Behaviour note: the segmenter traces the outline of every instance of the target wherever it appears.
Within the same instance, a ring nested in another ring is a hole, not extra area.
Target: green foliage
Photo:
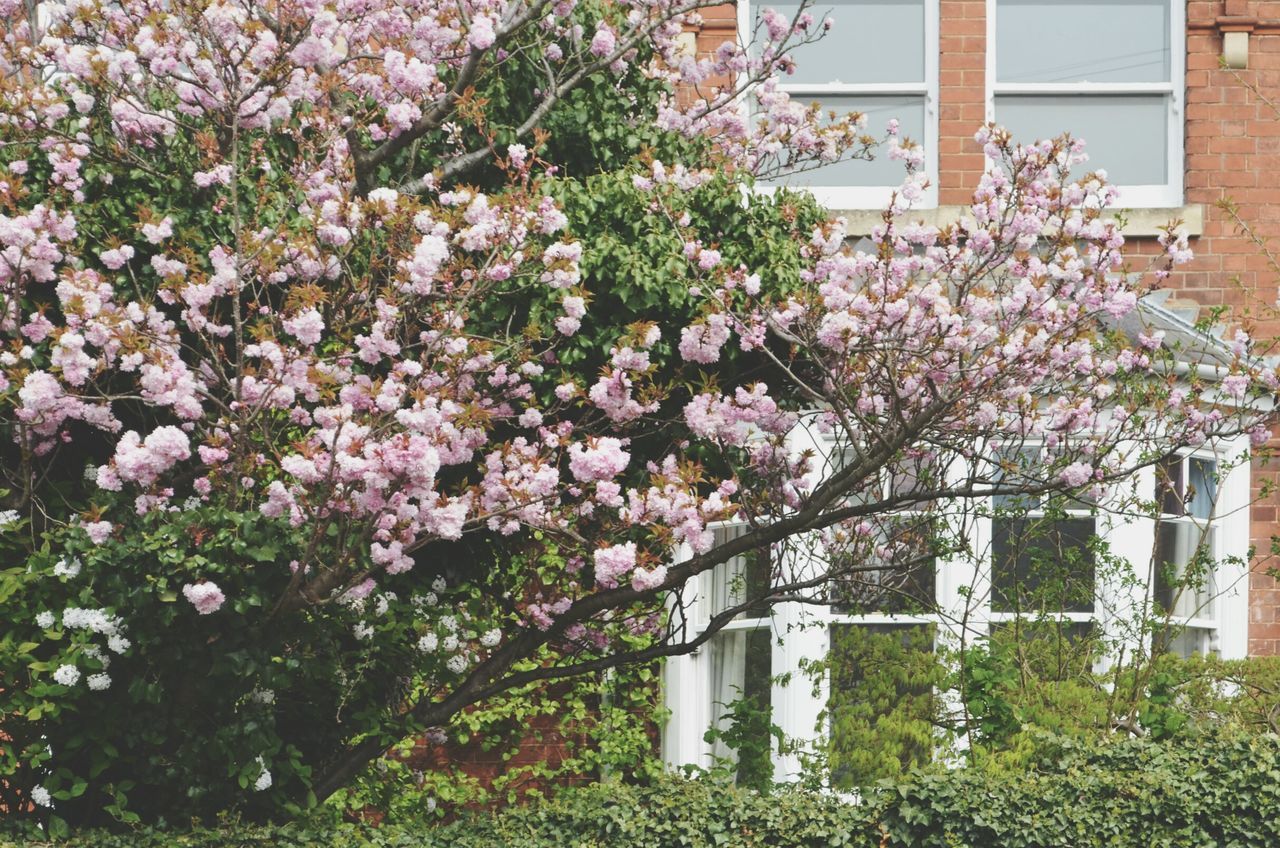
[[[376,663],[389,660],[362,652],[345,627],[306,627],[307,656],[294,647],[303,637],[301,620],[266,628],[244,622],[264,619],[279,570],[259,567],[277,561],[290,542],[259,515],[203,506],[172,514],[155,513],[140,519],[130,537],[94,547],[79,530],[51,536],[20,565],[0,571],[0,679],[6,680],[3,725],[12,742],[0,750],[0,774],[25,776],[56,753],[57,769],[40,781],[51,793],[60,816],[98,809],[126,824],[153,810],[220,807],[246,811],[281,800],[270,792],[244,793],[232,790],[253,784],[263,771],[258,756],[268,759],[277,787],[306,782],[305,754],[329,750],[338,740],[317,723],[305,721],[308,710],[339,709],[334,679],[349,670],[347,691],[384,684]],[[213,577],[235,591],[233,603],[239,617],[192,618],[181,589],[199,577]],[[105,635],[66,624],[61,612],[69,606],[127,617],[129,647],[122,655],[110,649]],[[76,665],[83,675],[108,672],[113,684],[102,692],[52,682],[49,672],[64,664]],[[269,690],[296,693],[270,709],[254,695]],[[81,571],[75,578],[57,576],[57,564],[79,560]],[[50,612],[53,624],[42,628],[36,618]],[[330,662],[311,661],[310,652],[330,656]]]
[[[935,645],[926,626],[844,626],[833,629],[831,654],[807,670],[830,685],[829,701],[819,721],[826,741],[806,759],[809,784],[864,790],[881,778],[896,779],[910,769],[937,770],[958,761],[994,774],[1019,775],[1040,761],[1045,735],[1087,746],[1129,734],[1181,744],[1214,732],[1280,733],[1280,658],[1229,660],[1199,656],[1183,658],[1168,653],[1132,658],[1103,672],[1094,670],[1105,641],[1093,625],[1048,619],[1010,621],[994,628],[987,639],[958,648]]]
[[[1018,772],[997,772],[975,769],[920,776],[896,786],[887,786],[870,799],[870,815],[886,832],[885,845],[937,848],[956,846],[1001,846],[1005,848],[1155,847],[1272,845],[1280,838],[1280,737],[1227,732],[1201,735],[1169,742],[1129,738],[1093,746],[1058,737],[1041,737],[1040,756]]]
[[[620,343],[621,330],[641,321],[656,324],[663,337],[649,352],[655,365],[653,398],[674,414],[698,387],[674,382],[678,369],[687,372],[677,351],[681,329],[699,316],[699,306],[688,290],[697,282],[682,255],[684,240],[672,222],[651,213],[652,194],[635,187],[633,177],[646,172],[647,166],[642,161],[617,170],[574,179],[550,180],[541,188],[560,203],[573,237],[592,247],[583,255],[581,293],[590,305],[578,332],[557,345],[555,363],[548,368],[562,382],[576,382],[585,390],[609,360],[610,350]],[[687,212],[699,240],[720,250],[727,266],[769,269],[771,287],[782,293],[800,284],[801,251],[823,214],[811,197],[781,192],[744,201],[742,181],[724,173],[696,189],[676,192],[669,201],[676,211]],[[518,327],[533,337],[551,338],[554,320],[563,313],[561,291],[535,287],[513,292],[477,305],[475,319],[477,328]],[[771,386],[786,386],[788,381],[770,377],[771,366],[762,354],[747,355],[732,344],[724,349],[722,370],[732,374],[755,374]],[[646,458],[657,456],[668,447],[663,431],[633,437],[631,449]],[[552,403],[550,381],[543,401]]]
[[[1093,666],[1102,645],[1094,627],[1050,620],[1015,620],[995,629],[986,641],[957,652],[957,669],[952,681],[965,708],[959,729],[968,736],[971,758],[999,755],[1011,764],[1027,753],[1024,734],[1050,732],[1080,739],[1097,739],[1109,733],[1116,700],[1107,689],[1109,677],[1094,673]]]
[[[448,729],[448,742],[437,747],[440,757],[424,758],[421,749],[434,746],[422,740],[407,739],[327,803],[330,810],[347,815],[375,813],[385,822],[419,821],[454,814],[463,809],[514,804],[532,797],[553,796],[572,779],[597,779],[622,773],[634,781],[656,777],[663,769],[653,741],[663,712],[653,666],[621,668],[607,675],[580,677],[553,684],[531,684],[503,694],[458,716]],[[493,763],[498,772],[485,781],[475,775],[477,763]],[[543,744],[554,747],[555,758],[521,757],[521,752],[538,751]],[[547,655],[521,664],[520,671],[549,660]]]
[[[1193,726],[1220,725],[1258,733],[1280,733],[1280,657],[1263,657],[1235,660],[1196,656],[1185,660],[1167,654],[1156,661],[1150,704],[1142,715],[1143,723],[1163,731],[1160,735],[1171,736],[1189,724]]]
[[[831,794],[786,787],[766,795],[714,780],[659,779],[646,786],[604,783],[564,793],[556,799],[489,813],[475,813],[443,827],[409,823],[380,827],[310,822],[281,827],[223,826],[189,832],[141,830],[119,835],[85,832],[61,844],[73,848],[211,848],[225,845],[306,848],[491,848],[603,848],[622,844],[657,848],[821,848],[847,846],[874,848],[955,848],[960,845],[1011,848],[1179,848],[1186,846],[1266,846],[1280,841],[1280,736],[1219,731],[1173,743],[1131,738],[1090,746],[1063,737],[1041,736],[1038,756],[1019,774],[970,768],[930,774],[917,772],[866,791],[860,804],[845,803]]]

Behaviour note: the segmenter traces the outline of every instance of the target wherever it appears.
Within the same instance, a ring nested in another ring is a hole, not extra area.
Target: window
[[[1043,616],[1057,613],[1092,614],[1095,607],[1095,562],[1089,542],[1097,533],[1092,504],[1082,500],[1048,502],[1036,497],[1003,495],[993,498],[991,560],[991,609],[994,614]],[[999,457],[1001,468],[998,476],[1002,479],[1033,482],[1040,462],[1039,449],[1025,447],[1011,455]]]
[[[1194,456],[1173,457],[1156,468],[1156,499],[1160,506],[1153,563],[1152,590],[1156,612],[1168,616],[1170,624],[1161,647],[1184,656],[1210,652],[1214,619],[1214,602],[1218,593],[1215,578],[1217,555],[1217,531],[1213,523],[1217,499],[1217,463],[1213,458]]]
[[[923,145],[926,153],[926,169],[932,176],[937,174],[938,0],[817,0],[806,9],[819,22],[830,16],[835,26],[825,37],[792,51],[797,71],[780,87],[801,103],[819,102],[825,110],[842,114],[857,110],[867,115],[866,134],[881,138],[889,119],[898,118],[901,134]],[[906,175],[901,162],[889,159],[882,145],[872,161],[850,160],[781,178],[777,183],[811,189],[820,202],[833,209],[880,208]],[[795,0],[775,3],[759,0],[752,9],[771,7],[793,20],[801,5]],[[925,203],[936,205],[936,189],[930,188]]]
[[[772,708],[772,628],[766,607],[753,606],[736,615],[734,620],[711,640],[709,653],[708,700],[710,707],[710,728],[707,737],[713,762],[736,763],[735,773],[740,783],[757,786],[761,777],[773,775],[770,735]],[[771,561],[768,549],[759,549],[731,559],[704,575],[703,585],[711,616],[766,594],[771,584]],[[714,543],[718,546],[739,537],[749,530],[744,525],[732,525],[716,529]]]
[[[1087,142],[1088,169],[1106,169],[1109,182],[1120,188],[1120,206],[1177,206],[1182,204],[1184,33],[1185,4],[1164,0],[988,0],[988,118],[1006,126],[1020,142],[1054,137],[1068,131]]]
[[[934,608],[937,563],[933,551],[935,534],[932,518],[908,505],[899,511],[870,519],[874,524],[871,546],[864,540],[856,540],[845,549],[839,540],[831,540],[826,551],[829,573],[833,574],[831,597],[833,611],[838,614],[928,612]],[[936,469],[908,460],[884,474],[867,488],[847,499],[852,503],[872,503],[897,496],[908,496],[922,485],[936,485]],[[830,466],[833,474],[857,459],[857,450],[849,448],[832,451]]]
[[[713,760],[734,763],[738,783],[758,786],[760,776],[771,777],[773,772],[770,729],[772,712],[772,633],[767,623],[763,628],[729,629],[718,634],[712,639],[710,670],[711,730],[708,734]]]

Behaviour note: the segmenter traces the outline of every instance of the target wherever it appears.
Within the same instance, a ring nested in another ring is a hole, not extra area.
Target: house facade
[[[1261,245],[1280,232],[1280,3],[1215,0],[830,0],[809,6],[815,17],[834,19],[828,37],[796,52],[798,69],[785,86],[794,96],[839,111],[865,111],[872,134],[893,117],[906,135],[924,145],[933,186],[907,218],[942,224],[960,217],[985,164],[973,132],[984,122],[996,120],[1025,142],[1069,131],[1088,143],[1089,169],[1103,169],[1120,191],[1118,207],[1134,261],[1159,252],[1158,227],[1177,218],[1191,235],[1196,257],[1144,304],[1144,314],[1167,331],[1192,335],[1195,318],[1224,305],[1259,338],[1280,334],[1274,316],[1280,267]],[[1210,653],[1227,658],[1280,653],[1280,593],[1269,571],[1271,537],[1278,533],[1275,468],[1260,460],[1239,464],[1237,443],[1182,455],[1166,466],[1141,472],[1131,485],[1161,497],[1159,516],[1133,519],[1080,509],[1055,518],[1056,529],[1084,550],[1082,539],[1096,534],[1135,569],[1129,576],[1090,567],[1081,587],[1052,614],[1068,628],[1095,629],[1123,645],[1125,624],[1140,603],[1157,604],[1182,626],[1166,648],[1182,654]],[[1014,533],[996,506],[974,531],[984,556],[935,564],[911,581],[921,606],[882,609],[784,604],[764,615],[743,614],[697,652],[667,661],[663,682],[672,717],[663,730],[663,753],[669,763],[709,765],[729,750],[705,731],[723,723],[727,703],[743,696],[770,707],[771,720],[793,739],[813,739],[839,674],[803,674],[851,628],[939,640],[973,639],[1008,626],[1022,616],[1011,581],[1018,568],[999,565]],[[857,234],[869,232],[903,173],[883,156],[809,172],[800,182]],[[767,563],[745,556],[703,577],[685,599],[696,623],[726,605]],[[744,0],[708,11],[702,26],[687,35],[690,49],[709,54],[725,39],[749,33],[758,9]],[[1153,564],[1188,566],[1201,539],[1218,565],[1194,592],[1170,593]],[[838,466],[838,447],[799,433],[796,440]],[[800,771],[798,758],[774,751],[774,776],[784,780]],[[795,13],[795,2],[767,4]]]

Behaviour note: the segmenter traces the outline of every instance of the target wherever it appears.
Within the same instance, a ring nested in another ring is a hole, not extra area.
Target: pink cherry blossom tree
[[[24,561],[4,592],[13,662],[4,668],[2,729],[15,740],[0,776],[21,797],[50,800],[36,812],[91,821],[138,785],[145,816],[234,806],[277,817],[335,792],[397,739],[447,725],[463,709],[516,686],[690,652],[748,605],[827,600],[832,581],[890,561],[906,569],[919,547],[894,516],[980,508],[991,495],[1097,490],[1190,444],[1268,431],[1254,401],[1276,389],[1276,372],[1252,359],[1247,337],[1228,350],[1165,345],[1138,302],[1189,251],[1171,227],[1163,259],[1141,283],[1127,272],[1119,227],[1103,213],[1115,196],[1068,139],[1017,148],[997,127],[978,132],[990,163],[964,219],[943,229],[909,222],[925,182],[919,146],[890,132],[885,149],[904,164],[904,184],[864,252],[852,249],[839,220],[799,225],[803,199],[750,193],[758,182],[871,151],[860,116],[829,116],[778,91],[792,48],[824,30],[804,9],[793,19],[766,11],[747,45],[729,43],[707,59],[683,53],[678,36],[708,3],[475,0],[460,2],[256,0],[0,0],[0,346],[0,428],[4,431],[7,543]],[[688,309],[673,329],[666,307],[623,325],[593,311],[582,268],[597,245],[578,238],[554,192],[565,170],[548,127],[591,85],[629,104],[624,123],[679,140],[683,161],[644,153],[624,168],[647,225],[666,234]],[[807,551],[815,537],[842,556],[774,568],[767,585],[693,632],[681,606],[697,576],[749,550]],[[769,208],[794,247],[796,274],[738,261],[745,238],[698,214],[711,198],[738,208]],[[596,373],[561,358],[587,322],[613,335]],[[95,748],[134,721],[153,757]],[[965,549],[965,532],[930,523],[931,551]],[[544,310],[546,322],[494,321],[497,303]],[[1042,447],[1032,468],[1000,459],[1028,440]],[[518,70],[528,90],[497,108],[497,97]],[[749,530],[717,545],[714,524],[733,519]],[[663,90],[654,103],[627,98],[642,78]],[[161,186],[136,207],[122,202],[138,185]],[[160,722],[160,703],[184,715]]]

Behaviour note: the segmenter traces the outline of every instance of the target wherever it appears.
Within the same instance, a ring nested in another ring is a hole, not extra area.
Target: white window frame
[[[1170,35],[1171,41],[1170,82],[1160,83],[1000,83],[997,78],[997,8],[1000,0],[986,0],[985,114],[988,122],[996,122],[995,97],[1003,95],[1081,95],[1164,94],[1169,96],[1167,123],[1169,183],[1154,185],[1115,185],[1119,189],[1118,206],[1122,208],[1169,208],[1182,206],[1184,201],[1185,154],[1186,3],[1175,0],[1166,0],[1170,8]],[[1091,166],[1107,167],[1105,162],[1090,162]]]
[[[823,96],[845,95],[882,96],[922,96],[924,100],[925,130],[923,139],[913,139],[923,146],[925,153],[924,170],[931,182],[922,199],[914,208],[929,209],[938,207],[939,89],[939,46],[940,0],[924,0],[924,80],[920,83],[871,83],[780,84],[778,88],[804,104]],[[819,185],[793,188],[811,192],[817,201],[829,210],[855,210],[884,209],[899,185],[873,186]],[[740,43],[747,44],[751,36],[754,8],[770,6],[767,0],[740,0],[736,6]],[[816,0],[808,10],[817,17],[824,11],[821,0]],[[774,185],[759,185],[756,190],[769,196],[779,188]],[[842,30],[838,20],[836,26],[825,38],[838,37],[851,30]],[[867,124],[866,133],[877,137],[885,129]]]

